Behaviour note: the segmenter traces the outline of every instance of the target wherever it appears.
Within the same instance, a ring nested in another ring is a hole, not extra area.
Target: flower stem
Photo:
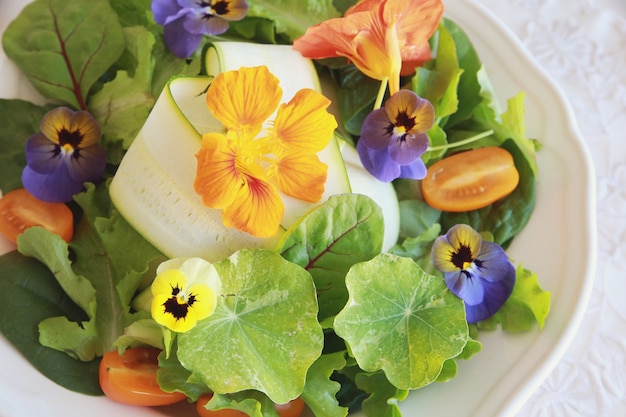
[[[478,140],[488,136],[494,133],[493,129],[483,132],[460,141],[452,143],[449,143],[445,145],[430,147],[427,148],[427,151],[436,151],[448,149],[464,145]]]
[[[385,94],[388,83],[388,78],[383,78],[385,79],[381,80],[381,84],[379,88],[378,94],[376,98],[374,106],[374,110],[378,109],[382,106],[382,102]]]

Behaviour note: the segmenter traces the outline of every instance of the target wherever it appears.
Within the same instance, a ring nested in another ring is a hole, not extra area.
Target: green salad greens
[[[89,395],[102,395],[98,381],[98,359],[107,351],[145,345],[160,348],[158,381],[164,391],[182,391],[193,401],[206,392],[215,392],[210,406],[236,408],[256,417],[275,416],[273,405],[301,396],[317,417],[338,417],[360,408],[369,416],[399,416],[399,403],[413,390],[454,378],[458,360],[467,360],[480,351],[479,329],[517,332],[543,326],[550,307],[550,294],[541,289],[537,275],[517,264],[514,292],[495,316],[475,324],[467,324],[463,301],[450,291],[431,260],[432,242],[456,224],[467,224],[505,249],[527,223],[534,209],[538,142],[525,137],[523,92],[510,99],[502,112],[483,66],[470,40],[454,22],[444,18],[431,42],[434,54],[414,75],[402,77],[402,85],[433,103],[436,124],[428,132],[431,148],[422,158],[427,166],[447,155],[443,146],[489,131],[494,133],[458,149],[500,145],[511,153],[521,180],[512,194],[482,209],[459,213],[443,212],[428,206],[415,191],[417,180],[394,181],[400,205],[400,238],[390,250],[381,254],[384,222],[380,207],[370,198],[355,194],[336,195],[312,210],[287,232],[275,250],[245,249],[213,264],[222,280],[222,293],[214,313],[187,332],[176,334],[156,324],[138,296],[150,288],[157,264],[167,259],[128,224],[112,204],[108,191],[110,180],[168,80],[180,74],[203,74],[201,51],[187,59],[176,59],[163,44],[163,27],[154,22],[150,8],[151,0],[34,0],[8,27],[1,38],[5,52],[49,103],[42,106],[17,99],[0,99],[0,188],[4,194],[21,186],[20,176],[25,165],[24,144],[38,130],[42,115],[58,104],[89,111],[99,123],[108,164],[102,182],[91,184],[70,203],[76,218],[75,236],[69,243],[40,227],[29,228],[18,239],[18,250],[0,256],[0,331],[41,373],[66,388]],[[250,0],[247,18],[231,23],[227,33],[214,39],[288,44],[318,22],[341,15],[355,0]],[[379,85],[341,58],[316,61],[318,72],[333,82],[345,141],[355,142],[378,93]]]

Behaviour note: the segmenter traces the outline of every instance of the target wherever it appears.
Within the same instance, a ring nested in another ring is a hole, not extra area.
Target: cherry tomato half
[[[422,193],[425,200],[430,206],[444,211],[461,212],[482,208],[510,194],[516,187],[519,181],[519,174],[516,168],[511,154],[503,148],[490,146],[457,153],[438,161],[430,166],[426,176],[422,181]]]
[[[99,383],[106,396],[114,401],[130,405],[147,406],[154,406],[169,405],[183,400],[187,397],[181,392],[168,393],[163,391],[157,383],[158,356],[160,352],[158,349],[143,347],[127,349],[122,356],[116,351],[107,352],[101,360],[99,368]]]
[[[212,397],[212,394],[201,395],[196,404],[196,408],[197,412],[200,417],[247,417],[248,415],[238,410],[230,409],[223,409],[214,411],[206,409],[205,406]],[[299,397],[284,404],[276,404],[275,408],[280,417],[299,417],[303,412],[305,404],[301,397]]]
[[[54,233],[60,236],[67,242],[71,240],[73,233],[73,213],[66,204],[45,202],[34,197],[26,190],[22,188],[8,192],[0,200],[0,233],[15,243],[18,237],[25,229],[35,226],[41,226]]]

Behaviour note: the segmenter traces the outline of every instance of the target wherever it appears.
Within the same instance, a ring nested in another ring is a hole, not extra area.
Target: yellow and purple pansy
[[[74,111],[67,107],[58,107],[45,114],[40,123],[40,132],[30,137],[26,143],[25,152],[27,164],[22,173],[22,182],[24,187],[34,196],[41,200],[49,202],[67,202],[72,200],[73,195],[82,191],[84,182],[94,182],[100,178],[106,168],[106,154],[100,143],[101,135],[100,129],[98,124],[91,114],[86,111]]]
[[[172,53],[180,58],[188,58],[197,49],[204,35],[219,35],[225,32],[229,26],[229,21],[237,21],[244,18],[248,10],[248,3],[244,0],[153,0],[151,7],[155,21],[164,27],[164,40],[167,47]]]
[[[464,301],[466,309],[466,318],[469,323],[475,323],[489,318],[499,310],[509,297],[515,284],[516,272],[505,251],[496,243],[483,240],[480,234],[471,227],[465,224],[457,224],[449,229],[446,234],[436,239],[432,248],[432,257],[435,268],[444,274],[446,284],[451,291]]]
[[[221,280],[214,266],[210,263],[200,258],[175,258],[162,263],[157,267],[156,276],[151,286],[152,298],[151,313],[154,320],[172,331],[181,333],[192,329],[198,321],[208,317],[214,312],[217,305],[218,297],[221,293]]]
[[[363,166],[380,181],[389,182],[397,178],[422,179],[426,174],[426,167],[420,156],[426,151],[429,145],[429,138],[425,132],[433,126],[435,119],[434,109],[430,102],[421,98],[414,92],[403,89],[392,95],[386,102],[383,108],[377,109],[368,114],[361,128],[361,136],[357,144],[357,149]]]

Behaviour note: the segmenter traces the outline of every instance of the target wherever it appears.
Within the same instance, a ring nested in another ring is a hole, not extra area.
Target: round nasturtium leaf
[[[215,312],[208,318],[199,322],[193,329],[178,336],[178,357],[182,365],[192,373],[192,379],[203,381],[214,392],[224,394],[249,389],[255,389],[263,392],[276,403],[284,403],[301,394],[305,382],[307,370],[320,355],[323,347],[323,333],[317,318],[318,309],[314,284],[310,274],[299,266],[287,261],[275,252],[257,249],[246,249],[235,253],[229,258],[214,264],[222,280],[222,294]]]
[[[346,276],[346,283],[349,293],[349,300],[346,306],[336,317],[334,323],[335,332],[347,342],[361,369],[370,372],[383,370],[391,383],[401,389],[417,389],[434,381],[440,373],[445,360],[457,356],[462,350],[468,339],[468,330],[463,302],[449,291],[441,278],[427,274],[411,259],[389,254],[382,254],[369,261],[354,265]]]

